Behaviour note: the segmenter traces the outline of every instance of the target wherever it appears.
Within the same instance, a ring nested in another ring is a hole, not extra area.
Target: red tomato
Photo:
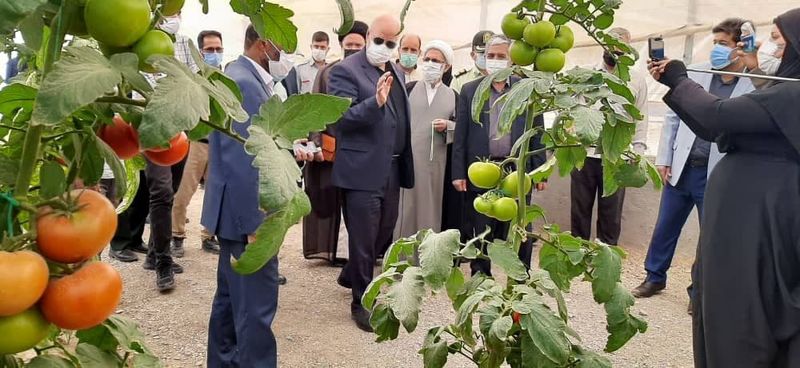
[[[97,134],[99,138],[109,145],[120,159],[130,159],[140,152],[138,133],[133,127],[122,119],[118,114],[113,119],[113,125],[103,125],[99,130]]]
[[[8,316],[15,315],[24,311],[36,303],[42,295],[47,285],[49,277],[49,271],[45,260],[37,253],[30,251],[6,252],[0,250],[0,316]]]
[[[179,162],[185,158],[189,150],[189,141],[185,133],[183,131],[170,140],[170,147],[166,149],[154,149],[145,151],[144,154],[147,158],[147,159],[156,164],[162,166],[170,166]]]
[[[117,215],[111,202],[104,196],[96,191],[78,189],[70,191],[70,196],[76,199],[77,209],[71,213],[65,213],[49,207],[42,207],[39,211],[36,222],[38,247],[42,255],[51,260],[63,263],[75,263],[86,260],[98,254],[111,240],[115,233],[117,225]]]
[[[113,313],[121,300],[122,290],[122,280],[120,275],[111,265],[101,262],[91,262],[73,274],[51,281],[40,302],[40,307],[46,319],[60,328],[73,330],[86,329],[96,326],[104,321]]]

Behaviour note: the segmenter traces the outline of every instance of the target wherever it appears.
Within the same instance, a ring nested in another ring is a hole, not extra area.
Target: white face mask
[[[370,40],[366,51],[366,55],[371,65],[378,67],[383,65],[387,63],[392,57],[394,50],[387,47],[385,43],[380,45],[376,45],[373,40]]]
[[[490,75],[495,73],[508,67],[509,65],[509,61],[507,60],[491,59],[487,59],[486,62],[486,70]]]
[[[269,73],[274,79],[276,83],[286,78],[293,67],[293,63],[289,57],[284,51],[280,51],[279,61],[273,61],[269,56],[269,54],[265,53],[268,59],[270,59],[268,63],[269,65]]]
[[[166,17],[159,27],[159,28],[165,32],[173,35],[177,34],[179,30],[181,25],[181,21],[180,17],[174,16],[172,17]]]
[[[317,49],[315,48],[311,50],[312,59],[317,62],[321,62],[324,61],[327,55],[327,50]]]
[[[779,50],[782,47],[770,39],[766,39],[758,50],[759,70],[760,68],[766,75],[775,75],[781,63],[782,59],[775,56],[775,55]]]
[[[487,60],[484,53],[478,53],[475,62],[476,67],[481,70],[486,70],[486,62]]]
[[[444,71],[444,65],[431,61],[423,61],[421,64],[421,69],[423,73],[424,81],[428,83],[433,84],[438,83],[441,79],[443,75]]]

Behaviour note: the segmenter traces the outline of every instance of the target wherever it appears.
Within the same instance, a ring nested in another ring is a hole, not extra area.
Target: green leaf
[[[137,129],[142,149],[165,146],[168,141],[182,131],[188,131],[193,129],[201,119],[208,120],[210,114],[209,95],[203,85],[208,83],[205,79],[195,74],[184,64],[173,57],[159,55],[148,58],[148,62],[158,69],[166,73],[166,77],[159,79],[150,101],[144,111],[141,123]]]
[[[256,239],[254,243],[249,244],[238,260],[231,258],[231,265],[236,272],[245,275],[251,274],[259,270],[271,259],[278,254],[288,229],[311,211],[310,201],[304,192],[299,191],[285,204],[270,213],[256,231]]]
[[[422,297],[425,293],[425,289],[421,269],[417,267],[409,267],[404,272],[401,281],[393,284],[389,289],[386,295],[386,299],[394,314],[409,333],[413,332],[417,326],[419,314],[422,302]]]
[[[37,50],[41,48],[43,44],[45,22],[44,20],[43,7],[41,7],[27,16],[18,24],[18,29],[25,43],[25,46],[33,50]]]
[[[646,164],[639,164],[632,162],[626,162],[619,166],[618,170],[615,174],[615,179],[620,187],[629,187],[642,188],[647,182],[647,168]]]
[[[16,111],[20,110],[32,111],[37,92],[35,88],[19,83],[15,83],[5,86],[0,92],[0,115],[8,116],[12,116]]]
[[[568,322],[569,318],[566,302],[564,298],[561,290],[550,277],[549,272],[542,270],[537,270],[537,273],[532,278],[538,279],[536,283],[540,288],[545,290],[546,293],[556,300],[559,315],[565,322]],[[576,338],[576,340],[580,341],[580,337],[567,326],[567,333]]]
[[[238,13],[249,17],[255,29],[262,39],[268,39],[278,46],[282,47],[286,52],[291,53],[295,51],[297,47],[297,28],[289,19],[295,15],[293,11],[274,3],[257,0],[231,0],[230,3],[233,10]]]
[[[85,343],[77,344],[76,350],[76,354],[80,362],[82,368],[104,368],[116,366],[120,364],[118,357],[110,352],[104,351],[93,345]]]
[[[480,302],[481,302],[486,295],[483,291],[472,291],[466,298],[462,304],[458,307],[456,319],[456,325],[462,325],[469,319],[471,319],[472,315]]]
[[[616,178],[616,174],[620,165],[625,164],[620,161],[616,163],[611,163],[605,155],[602,159],[603,171],[603,197],[607,197],[613,195],[619,188],[619,186]]]
[[[603,73],[604,79],[606,84],[614,93],[623,97],[631,103],[635,103],[635,97],[631,91],[626,85],[623,81],[608,73]]]
[[[350,0],[336,0],[340,12],[341,24],[338,28],[334,30],[336,34],[343,37],[347,35],[353,27],[355,19],[353,6]]]
[[[232,119],[239,122],[244,122],[248,120],[249,116],[242,106],[241,101],[237,96],[235,92],[239,92],[238,87],[234,90],[229,89],[229,87],[223,80],[213,80],[208,84],[204,84],[205,89],[226,115]],[[315,111],[317,109],[309,109]]]
[[[531,337],[527,334],[524,333],[520,335],[520,343],[522,366],[524,368],[555,368],[559,366],[555,363],[548,359],[534,343]]]
[[[530,99],[537,81],[536,79],[523,79],[513,85],[510,90],[503,96],[507,96],[497,111],[499,111],[498,120],[498,136],[504,136],[510,133],[513,124],[519,116],[524,114],[527,108]]]
[[[495,242],[488,245],[488,254],[493,264],[497,265],[499,267],[511,278],[520,281],[526,280],[528,277],[527,270],[524,264],[520,260],[518,255],[510,245],[504,242]]]
[[[485,112],[484,108],[490,96],[490,88],[492,88],[492,78],[483,78],[479,84],[473,97],[471,104],[471,114],[473,122],[474,122],[480,125],[481,124],[481,115]]]
[[[643,159],[642,164],[646,166],[646,171],[650,181],[652,182],[655,190],[661,190],[664,184],[660,174],[656,166],[651,162],[649,160]]]
[[[95,136],[90,136],[84,141],[83,150],[81,157],[79,176],[83,181],[86,186],[93,186],[99,182],[102,176],[105,161],[98,148],[98,145],[94,142],[97,140]]]
[[[247,129],[250,134],[245,144],[245,150],[250,154],[255,156],[252,164],[259,170],[259,195],[260,207],[266,211],[273,211],[282,207],[299,193],[303,193],[297,184],[301,177],[301,171],[294,158],[289,152],[278,147],[275,141],[260,126],[252,125]]]
[[[573,169],[581,169],[587,156],[586,148],[582,147],[565,147],[561,148],[556,148],[554,155],[557,161],[560,175],[563,177],[571,173]]]
[[[541,130],[537,128],[538,129],[533,129],[525,131],[522,136],[519,137],[513,145],[511,151],[510,156],[518,156],[519,150],[523,144],[527,144],[531,138],[537,134],[541,133]]]
[[[158,358],[152,355],[148,354],[136,354],[133,359],[133,368],[161,368],[162,366]]]
[[[594,352],[575,346],[573,350],[578,361],[576,367],[577,368],[612,368],[611,362],[606,358]]]
[[[367,287],[361,299],[361,305],[368,310],[372,310],[376,299],[378,295],[381,291],[381,287],[385,284],[390,284],[394,282],[394,277],[401,275],[394,269],[390,269],[374,278]]]
[[[134,88],[139,91],[144,93],[144,95],[149,97],[153,91],[152,87],[144,76],[139,72],[138,67],[139,63],[137,55],[133,53],[119,53],[111,56],[109,60],[116,70],[120,72],[125,80]]]
[[[557,159],[553,156],[554,157],[549,158],[546,162],[535,169],[528,174],[531,178],[534,183],[540,183],[545,181],[549,178],[552,173],[556,163],[557,163]]]
[[[105,324],[102,324],[89,329],[77,331],[76,336],[81,344],[90,344],[104,351],[116,352],[119,345],[117,340]]]
[[[621,258],[607,246],[602,245],[597,248],[597,253],[591,259],[591,263],[592,269],[591,273],[592,277],[592,287],[594,299],[597,303],[605,303],[611,299],[616,288],[616,284],[620,281],[621,267]]]
[[[370,319],[370,324],[373,328],[376,335],[378,336],[376,341],[379,342],[393,340],[398,337],[400,324],[399,320],[395,317],[391,309],[385,304],[378,304],[372,312]]]
[[[40,182],[41,188],[39,192],[40,197],[44,199],[49,199],[60,195],[64,193],[67,186],[65,173],[61,165],[55,162],[47,161],[40,168]]]
[[[193,141],[198,141],[202,139],[206,139],[215,129],[204,123],[199,123],[196,127],[187,133],[187,138]],[[212,101],[212,117],[214,114],[214,105],[218,105],[216,101]]]
[[[603,126],[605,120],[604,115],[601,111],[584,106],[577,106],[570,111],[570,115],[574,121],[577,136],[582,142],[591,144],[595,142],[599,139]]]
[[[121,197],[125,195],[127,190],[127,184],[125,179],[127,178],[125,165],[121,161],[111,147],[110,147],[102,140],[95,137],[94,141],[100,154],[106,163],[111,169],[115,178],[114,183],[117,197]]]
[[[145,168],[145,161],[139,154],[131,159],[125,160],[124,164],[125,168],[126,187],[125,194],[121,197],[120,204],[117,206],[116,213],[119,214],[125,211],[131,204],[140,186],[140,171]]]
[[[307,137],[309,132],[320,131],[324,130],[326,125],[336,122],[350,107],[350,99],[318,94],[303,94],[290,96],[285,102],[281,103],[279,98],[276,94],[262,106],[258,115],[252,118],[252,124],[260,127],[269,135],[275,137],[280,136],[292,141],[298,139]]]
[[[465,278],[461,269],[457,267],[453,267],[451,271],[450,275],[447,281],[446,286],[447,293],[449,298],[453,301],[457,298],[459,292],[463,287],[465,282]]]
[[[555,314],[544,304],[540,300],[533,305],[531,313],[526,315],[522,315],[520,323],[523,329],[527,331],[536,346],[549,360],[562,365],[566,363],[569,358],[571,345],[564,331],[566,327],[565,322]]]
[[[423,278],[431,289],[435,291],[444,287],[450,275],[453,264],[454,255],[458,253],[460,246],[460,234],[458,230],[448,230],[441,233],[432,233],[423,240],[419,247],[419,259]]]
[[[513,318],[509,315],[504,316],[494,320],[489,331],[488,338],[490,340],[494,340],[494,343],[498,344],[499,346],[503,346],[506,339],[513,325]]]
[[[619,160],[622,155],[630,146],[635,129],[635,125],[627,123],[619,123],[619,122],[613,126],[607,123],[603,127],[601,135],[601,142],[603,153],[603,157],[610,162],[615,163]]]
[[[605,350],[607,352],[612,352],[617,350],[624,346],[636,333],[644,333],[647,329],[647,323],[637,317],[630,314],[630,307],[634,305],[634,299],[630,292],[620,283],[618,282],[610,300],[604,304],[607,316],[607,328],[609,335]]]
[[[140,353],[150,354],[150,352],[144,345],[144,338],[138,328],[139,328],[136,322],[128,318],[112,315],[103,323],[118,342],[119,346],[123,348],[123,350]]]
[[[41,86],[35,104],[32,119],[40,123],[51,125],[60,123],[75,111],[107,93],[112,92],[114,87],[122,81],[122,76],[114,67],[100,52],[89,47],[67,47],[60,60],[54,64],[53,70],[48,73]]]
[[[34,357],[25,367],[28,368],[74,368],[76,365],[66,358],[60,356],[48,354],[45,354]]]
[[[405,4],[401,11],[400,15],[401,29],[399,33],[397,34],[402,33],[402,32],[405,28],[405,20],[408,14],[411,5],[413,0],[406,0]]]
[[[46,3],[48,0],[27,0],[23,1],[15,0],[0,0],[0,34],[6,34],[10,33],[15,29],[17,24],[27,17],[31,13],[32,13],[40,6]]]
[[[573,265],[570,260],[566,255],[551,244],[547,243],[542,245],[539,255],[539,261],[540,267],[548,271],[553,282],[562,290],[568,291],[572,280],[583,273],[585,269],[583,265]]]
[[[437,327],[429,330],[424,341],[423,346],[419,353],[423,355],[423,366],[426,368],[441,368],[446,365],[448,354],[448,350],[447,341],[441,338],[440,336],[444,329],[441,327]]]
[[[570,109],[578,105],[577,98],[569,94],[562,94],[555,96],[554,101],[555,106],[562,109]]]
[[[389,270],[392,264],[394,264],[400,261],[402,257],[413,257],[415,250],[420,244],[420,239],[425,239],[432,231],[428,229],[421,230],[413,236],[406,238],[401,238],[394,242],[386,252],[384,256],[382,269],[384,272]]]

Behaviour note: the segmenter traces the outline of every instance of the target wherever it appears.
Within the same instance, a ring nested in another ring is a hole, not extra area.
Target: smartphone
[[[749,53],[753,53],[757,51],[756,42],[756,35],[754,26],[749,22],[744,22],[741,27],[741,35],[740,40],[743,44],[743,51]]]
[[[648,39],[649,51],[649,56],[651,60],[655,61],[659,61],[665,59],[664,50],[664,41],[662,36],[658,36],[656,37],[652,37]]]
[[[309,152],[313,153],[317,153],[321,152],[321,148],[316,146],[316,145],[314,142],[310,141],[308,143],[307,141],[306,147],[305,149]]]

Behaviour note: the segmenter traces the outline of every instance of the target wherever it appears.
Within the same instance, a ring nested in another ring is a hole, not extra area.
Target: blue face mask
[[[731,59],[731,55],[734,50],[726,46],[720,44],[716,44],[712,50],[710,55],[710,59],[712,68],[717,70],[721,70],[731,65],[736,59]]]
[[[221,66],[223,59],[223,54],[221,53],[213,52],[211,53],[204,53],[203,55],[205,63],[206,63],[211,66],[219,68]]]

